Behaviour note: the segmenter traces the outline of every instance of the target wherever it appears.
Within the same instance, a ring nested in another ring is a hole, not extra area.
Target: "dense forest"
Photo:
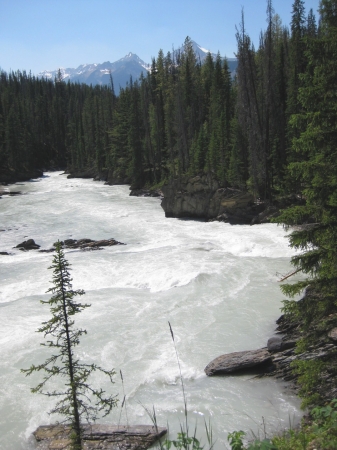
[[[161,49],[153,60],[150,72],[138,80],[130,80],[129,85],[115,96],[112,77],[110,86],[90,86],[63,82],[61,76],[54,80],[39,79],[23,72],[1,73],[0,88],[0,162],[1,172],[53,167],[66,168],[71,171],[93,168],[99,172],[109,171],[111,182],[128,182],[137,187],[158,184],[185,173],[213,172],[223,185],[250,191],[257,197],[271,201],[277,195],[301,189],[285,167],[299,158],[292,142],[302,129],[293,117],[304,109],[300,89],[313,67],[310,54],[314,45],[323,45],[324,13],[317,26],[312,10],[306,15],[303,1],[294,1],[290,30],[282,25],[281,18],[274,12],[271,0],[267,4],[267,31],[261,32],[259,45],[256,50],[246,31],[243,13],[240,26],[236,29],[238,68],[235,77],[231,77],[226,60],[218,55],[215,61],[209,53],[203,65],[195,56],[190,39],[186,38],[182,51],[164,54]]]
[[[280,196],[295,195],[303,200],[302,204],[288,208],[278,220],[290,226],[303,225],[291,235],[291,246],[305,251],[293,258],[294,265],[309,277],[299,282],[285,286],[284,290],[290,297],[307,288],[307,294],[301,302],[285,302],[285,312],[300,321],[304,331],[310,327],[310,336],[300,341],[302,350],[311,346],[337,324],[337,149],[337,0],[321,0],[317,22],[312,10],[306,13],[304,0],[294,0],[290,28],[282,25],[281,19],[273,9],[271,0],[267,0],[267,29],[261,33],[258,48],[253,45],[245,27],[244,12],[236,33],[238,66],[236,74],[232,77],[226,61],[219,54],[214,60],[210,53],[202,65],[195,56],[190,39],[186,38],[183,51],[164,54],[161,49],[152,62],[151,70],[137,81],[131,79],[128,86],[115,95],[112,77],[109,86],[93,86],[65,83],[60,76],[53,80],[39,79],[24,72],[0,73],[0,175],[27,173],[33,169],[66,168],[69,172],[93,170],[111,183],[129,183],[136,187],[159,186],[171,179],[185,174],[212,173],[223,187],[232,187],[250,192],[256,197],[270,203]],[[303,361],[295,368],[302,379],[303,395],[315,402],[318,395],[313,386],[325,377],[331,380],[337,372],[336,357],[332,355],[327,361]]]

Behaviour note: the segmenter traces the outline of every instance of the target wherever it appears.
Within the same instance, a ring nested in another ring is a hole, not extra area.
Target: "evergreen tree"
[[[305,297],[304,301],[298,304],[294,302],[288,304],[288,308],[300,308],[304,320],[308,324],[337,311],[337,250],[336,246],[337,234],[337,172],[336,167],[337,113],[336,109],[337,99],[337,0],[322,0],[320,5],[321,23],[321,31],[320,38],[309,41],[307,71],[302,77],[303,87],[298,91],[302,112],[293,116],[291,123],[298,137],[293,138],[293,150],[298,159],[289,166],[290,173],[302,188],[302,194],[306,201],[305,205],[289,208],[278,220],[289,225],[308,223],[307,225],[292,233],[290,240],[292,247],[303,251],[291,259],[294,265],[308,275],[307,279],[284,287],[284,291],[292,296],[309,286],[311,294]]]
[[[80,450],[82,438],[81,420],[83,416],[88,421],[95,421],[100,413],[107,415],[116,404],[116,397],[112,395],[106,396],[102,389],[95,389],[88,383],[88,379],[93,372],[100,371],[107,375],[113,384],[114,369],[109,371],[94,364],[84,364],[75,356],[75,349],[80,342],[80,337],[88,332],[82,328],[75,328],[74,315],[79,313],[91,305],[75,302],[74,297],[84,295],[84,290],[72,290],[70,271],[70,265],[65,258],[60,242],[56,242],[56,255],[50,268],[53,269],[53,286],[48,290],[53,296],[47,301],[40,302],[49,305],[52,317],[38,329],[49,340],[41,345],[52,349],[56,352],[43,363],[38,365],[33,365],[28,369],[21,369],[27,376],[38,371],[44,371],[44,378],[36,387],[32,388],[32,392],[44,394],[51,397],[55,397],[57,401],[51,412],[60,414],[65,417],[65,421],[70,421],[72,428],[72,450]],[[64,389],[60,391],[48,389],[49,383],[54,376],[58,376],[64,379]]]

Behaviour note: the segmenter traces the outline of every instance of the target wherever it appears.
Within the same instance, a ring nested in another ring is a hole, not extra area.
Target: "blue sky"
[[[101,63],[105,61],[113,62],[121,58],[131,51],[147,62],[151,62],[151,57],[156,56],[161,47],[165,53],[182,44],[187,35],[203,47],[215,52],[219,51],[222,56],[233,57],[236,49],[235,26],[239,24],[241,19],[241,8],[244,8],[246,30],[257,47],[260,30],[266,29],[266,0],[29,0],[0,0],[0,68],[6,71],[13,70],[30,70],[35,74],[45,69],[51,70],[60,67],[76,67],[84,63]],[[273,0],[274,11],[281,17],[283,25],[289,25],[293,0]],[[319,0],[305,0],[306,14],[311,7],[317,13]]]

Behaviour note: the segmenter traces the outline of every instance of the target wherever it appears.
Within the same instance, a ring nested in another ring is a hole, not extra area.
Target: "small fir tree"
[[[58,413],[65,417],[65,422],[70,422],[72,427],[72,449],[77,450],[81,449],[82,434],[81,419],[84,418],[87,422],[96,420],[99,414],[106,416],[117,403],[116,396],[108,395],[101,389],[95,389],[87,382],[91,374],[96,371],[102,372],[109,377],[112,384],[115,370],[106,370],[94,364],[81,363],[75,354],[75,347],[79,344],[81,335],[88,333],[84,329],[76,328],[73,316],[91,305],[75,302],[74,297],[84,295],[84,290],[72,290],[70,272],[70,265],[65,258],[60,242],[56,242],[56,255],[50,268],[53,269],[53,286],[47,292],[52,294],[50,300],[40,302],[49,305],[52,317],[38,329],[48,340],[40,345],[52,348],[56,352],[40,365],[33,365],[28,369],[21,369],[27,376],[38,371],[44,371],[43,380],[35,387],[31,389],[34,393],[38,392],[51,397],[56,397],[57,401],[50,413]],[[49,381],[55,376],[61,376],[64,380],[64,390],[48,390]]]

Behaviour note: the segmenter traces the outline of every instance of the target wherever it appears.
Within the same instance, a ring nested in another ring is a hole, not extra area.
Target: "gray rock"
[[[161,205],[165,212],[165,217],[186,217],[210,220],[218,220],[227,222],[233,224],[249,224],[259,211],[255,211],[254,200],[252,194],[235,189],[225,188],[221,187],[218,181],[213,174],[208,173],[192,177],[184,176],[170,181],[161,188],[164,196]]]
[[[328,336],[333,342],[337,342],[337,328],[333,328],[328,334]]]
[[[204,370],[205,370],[206,375],[210,376],[219,375],[223,375],[237,372],[241,372],[241,373],[245,370],[255,368],[259,368],[272,362],[272,356],[266,347],[261,349],[249,351],[236,352],[219,356],[208,364]]]
[[[267,343],[267,347],[270,352],[277,352],[282,350],[282,337],[280,336],[274,336],[270,338]]]
[[[282,340],[285,339],[281,336],[277,335],[270,338],[267,343],[267,347],[270,352],[278,352],[293,348],[294,348],[296,344],[296,340]]]

